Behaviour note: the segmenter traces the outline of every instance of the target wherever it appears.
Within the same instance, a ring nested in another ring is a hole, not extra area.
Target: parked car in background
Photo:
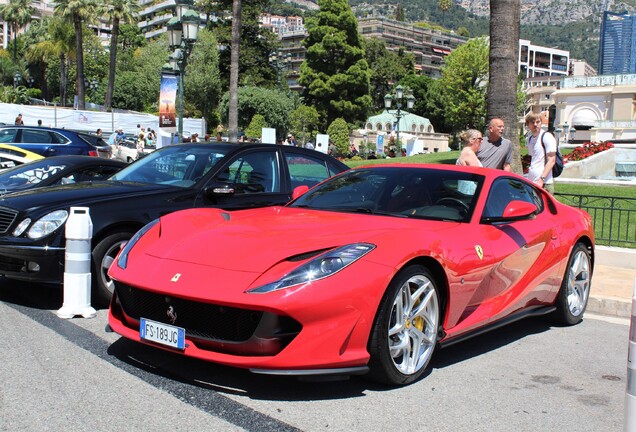
[[[13,145],[20,148],[39,154],[46,157],[50,156],[67,155],[83,155],[110,158],[111,154],[110,146],[101,138],[89,133],[73,131],[65,129],[52,128],[33,126],[0,126],[0,143]]]
[[[138,159],[139,155],[137,149],[137,143],[128,139],[124,139],[117,144],[111,146],[112,158],[126,162],[130,163]],[[143,153],[144,156],[151,152],[155,150],[155,146],[145,146]]]
[[[202,360],[249,369],[254,373],[289,375],[344,375],[369,373],[369,377],[388,385],[408,385],[424,375],[435,350],[525,317],[548,315],[562,326],[581,322],[590,294],[594,257],[594,231],[589,213],[560,203],[553,196],[520,176],[500,170],[450,165],[391,164],[354,168],[316,186],[285,206],[237,211],[197,208],[172,213],[147,223],[122,249],[109,271],[115,287],[108,318],[110,328],[126,338]]]
[[[226,209],[240,209],[284,204],[291,199],[293,188],[299,185],[312,186],[333,175],[348,169],[342,162],[315,151],[287,146],[192,143],[167,146],[157,150],[129,165],[105,181],[60,185],[9,194],[0,202],[0,274],[8,278],[60,285],[63,279],[65,252],[65,224],[71,206],[89,207],[93,227],[92,250],[92,270],[95,303],[108,304],[112,291],[112,284],[106,272],[123,244],[148,222],[172,211],[196,207],[218,207]]]
[[[18,166],[0,173],[0,194],[4,195],[11,192],[54,185],[75,183],[93,180],[105,180],[126,166],[128,164],[117,160],[76,155],[64,156],[55,156],[47,158],[38,155],[41,159]]]
[[[0,171],[12,168],[19,165],[43,158],[43,156],[15,146],[7,144],[0,144]]]

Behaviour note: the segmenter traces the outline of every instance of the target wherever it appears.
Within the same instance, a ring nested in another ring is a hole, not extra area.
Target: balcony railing
[[[594,226],[596,243],[609,246],[625,247],[636,248],[636,199],[632,198],[603,196],[591,196],[585,195],[556,193],[555,195],[558,200],[571,206],[583,209],[591,215]]]

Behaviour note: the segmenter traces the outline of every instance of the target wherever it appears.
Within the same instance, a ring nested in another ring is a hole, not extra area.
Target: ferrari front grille
[[[116,294],[124,313],[128,316],[136,320],[144,318],[184,328],[187,336],[209,340],[233,342],[234,343],[246,341],[252,337],[261,320],[263,312],[254,310],[242,309],[184,299],[177,297],[149,292],[116,282],[115,287]]]

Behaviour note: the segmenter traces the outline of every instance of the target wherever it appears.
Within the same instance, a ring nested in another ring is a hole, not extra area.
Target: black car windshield
[[[64,163],[51,161],[51,159],[44,158],[27,164],[20,165],[0,173],[0,185],[6,187],[24,185],[32,185],[37,184],[51,176],[65,169],[67,165]]]
[[[451,170],[414,167],[379,167],[355,169],[335,177],[306,193],[290,204],[291,207],[302,207],[322,210],[356,212],[414,218],[418,218],[464,222],[468,221],[473,212],[478,195],[483,183],[484,177],[479,175]]]
[[[209,172],[211,168],[219,162],[231,148],[222,146],[208,145],[185,145],[173,145],[161,148],[147,155],[110,177],[109,180],[171,185],[181,187],[189,187]]]

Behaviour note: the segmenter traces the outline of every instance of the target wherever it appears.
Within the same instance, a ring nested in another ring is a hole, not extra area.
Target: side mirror
[[[502,217],[507,220],[519,220],[527,218],[536,214],[538,209],[534,204],[524,201],[517,200],[513,200],[508,204],[504,210]]]
[[[309,187],[305,185],[295,187],[292,194],[292,200],[294,200],[296,199],[305,193],[309,190]]]
[[[529,219],[535,215],[538,210],[535,204],[524,201],[513,200],[506,206],[501,216],[484,217],[483,222],[493,223],[502,222],[510,222]]]

